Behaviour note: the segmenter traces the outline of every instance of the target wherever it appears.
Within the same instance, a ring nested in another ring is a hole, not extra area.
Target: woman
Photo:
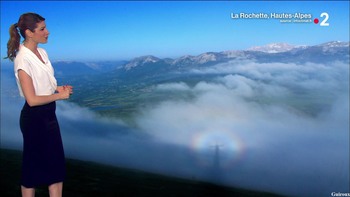
[[[20,126],[23,137],[23,158],[22,163],[21,186],[22,196],[35,196],[35,187],[43,185],[47,185],[49,190],[50,196],[62,196],[63,183],[65,176],[65,160],[64,153],[60,131],[55,112],[56,105],[54,101],[59,100],[68,99],[72,93],[72,86],[57,86],[53,68],[45,50],[38,47],[39,42],[41,44],[47,43],[49,33],[46,27],[45,18],[35,13],[26,13],[20,16],[18,23],[13,24],[10,28],[10,38],[7,45],[7,58],[14,62],[14,70],[16,79],[20,94],[25,98],[25,103],[21,111],[20,120]],[[21,35],[25,40],[20,44]]]

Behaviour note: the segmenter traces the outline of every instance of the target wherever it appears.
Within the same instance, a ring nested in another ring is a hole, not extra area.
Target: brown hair
[[[20,34],[25,40],[26,38],[25,31],[28,29],[33,32],[37,26],[37,22],[38,23],[45,20],[43,17],[35,13],[26,13],[21,15],[18,21],[18,23],[16,23],[10,26],[9,32],[10,36],[9,40],[7,44],[7,49],[8,49],[6,58],[9,58],[12,62],[16,56],[19,49],[20,43],[20,38],[21,40]]]

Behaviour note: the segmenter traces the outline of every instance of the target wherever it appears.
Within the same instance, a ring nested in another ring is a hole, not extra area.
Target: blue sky
[[[145,55],[152,55],[162,58],[168,57],[175,58],[185,55],[198,55],[208,51],[216,52],[228,50],[240,50],[276,42],[284,42],[295,45],[315,45],[334,40],[349,41],[349,2],[343,1],[314,1],[310,2],[282,1],[274,1],[270,2],[264,1],[249,2],[239,1],[169,1],[137,1],[133,2],[121,1],[108,1],[104,2],[96,1],[30,1],[26,2],[12,1],[1,1],[1,57],[6,56],[6,44],[9,37],[8,32],[9,26],[17,21],[21,14],[27,12],[36,12],[46,18],[47,27],[50,32],[49,42],[43,46],[48,52],[51,60],[70,60],[87,61],[110,60],[126,60]],[[276,19],[231,19],[231,13],[243,13],[304,13],[312,15],[312,20],[318,17],[321,21],[320,13],[327,12],[329,16],[328,22],[329,26],[325,27],[311,23],[282,23]]]

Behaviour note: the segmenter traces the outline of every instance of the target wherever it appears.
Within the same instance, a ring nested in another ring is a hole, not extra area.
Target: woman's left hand
[[[69,90],[69,93],[72,94],[73,94],[73,86],[69,85],[65,85],[63,86],[59,86],[57,87],[57,91],[60,92],[64,91]]]

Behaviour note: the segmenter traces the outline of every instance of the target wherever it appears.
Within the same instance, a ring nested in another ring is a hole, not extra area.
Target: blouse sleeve
[[[14,60],[18,60],[14,62],[14,65],[16,77],[18,77],[18,71],[21,70],[25,71],[28,75],[32,77],[32,71],[31,71],[29,62],[25,59],[21,58],[22,59],[16,59]]]
[[[26,59],[22,58],[16,58],[14,62],[14,71],[18,88],[21,96],[23,97],[24,96],[23,92],[21,88],[18,72],[19,70],[23,70],[25,72],[32,78],[32,70],[29,63]]]

